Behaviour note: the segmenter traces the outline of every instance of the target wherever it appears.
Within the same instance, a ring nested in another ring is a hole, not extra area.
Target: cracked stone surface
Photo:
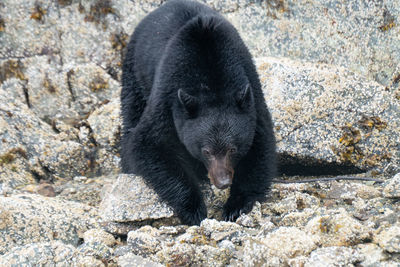
[[[316,171],[343,166],[340,170],[347,174],[356,170],[369,171],[358,176],[376,176],[386,181],[382,184],[371,182],[341,181],[298,184],[273,184],[265,202],[255,204],[252,212],[240,216],[236,222],[221,222],[222,207],[230,193],[202,184],[209,217],[198,226],[184,226],[139,176],[119,175],[120,110],[119,103],[121,64],[125,47],[134,28],[145,15],[162,4],[165,0],[53,0],[2,0],[0,7],[0,265],[101,266],[272,266],[284,265],[293,266],[400,266],[399,238],[400,108],[400,7],[396,0],[373,1],[243,0],[201,0],[226,16],[236,27],[254,56],[267,102],[274,120],[279,152],[285,167],[294,163],[294,174],[301,174],[298,165]],[[295,176],[291,180],[311,178]]]

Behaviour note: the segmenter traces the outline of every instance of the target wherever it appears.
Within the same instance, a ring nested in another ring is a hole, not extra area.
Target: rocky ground
[[[273,184],[265,203],[257,203],[250,214],[241,216],[236,222],[221,222],[221,208],[229,193],[203,184],[209,215],[200,226],[182,226],[172,212],[139,177],[118,174],[120,129],[119,106],[121,59],[129,36],[140,19],[164,1],[158,0],[129,1],[103,0],[80,1],[76,0],[5,0],[0,3],[0,266],[163,266],[389,266],[400,266],[400,94],[400,5],[395,1],[301,1],[207,0],[203,1],[224,14],[238,29],[255,58],[266,99],[274,120],[283,179],[297,181],[317,175],[327,176],[348,175],[381,179],[384,183],[355,181]]]

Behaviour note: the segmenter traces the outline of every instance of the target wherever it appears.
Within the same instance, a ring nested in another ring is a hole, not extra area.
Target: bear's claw
[[[253,207],[254,203],[255,202],[244,197],[230,197],[224,207],[223,217],[225,221],[230,221],[234,222],[241,214],[245,214],[251,211]]]

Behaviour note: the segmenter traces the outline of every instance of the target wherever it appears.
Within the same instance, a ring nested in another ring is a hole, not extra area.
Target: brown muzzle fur
[[[223,156],[219,158],[217,157],[211,160],[210,163],[208,171],[208,176],[210,179],[211,183],[215,185],[216,187],[220,189],[224,189],[230,186],[232,183],[234,172],[233,168],[231,166],[228,156]]]

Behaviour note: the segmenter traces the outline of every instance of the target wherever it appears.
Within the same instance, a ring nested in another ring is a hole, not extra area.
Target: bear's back
[[[215,11],[204,5],[193,1],[183,0],[173,0],[167,2],[159,8],[152,12],[142,20],[136,28],[131,41],[128,47],[128,51],[132,50],[133,54],[128,56],[133,56],[135,60],[135,65],[134,72],[139,83],[143,84],[147,95],[153,84],[154,75],[157,67],[163,55],[168,42],[179,30],[183,26],[194,17],[201,15],[219,15]]]

